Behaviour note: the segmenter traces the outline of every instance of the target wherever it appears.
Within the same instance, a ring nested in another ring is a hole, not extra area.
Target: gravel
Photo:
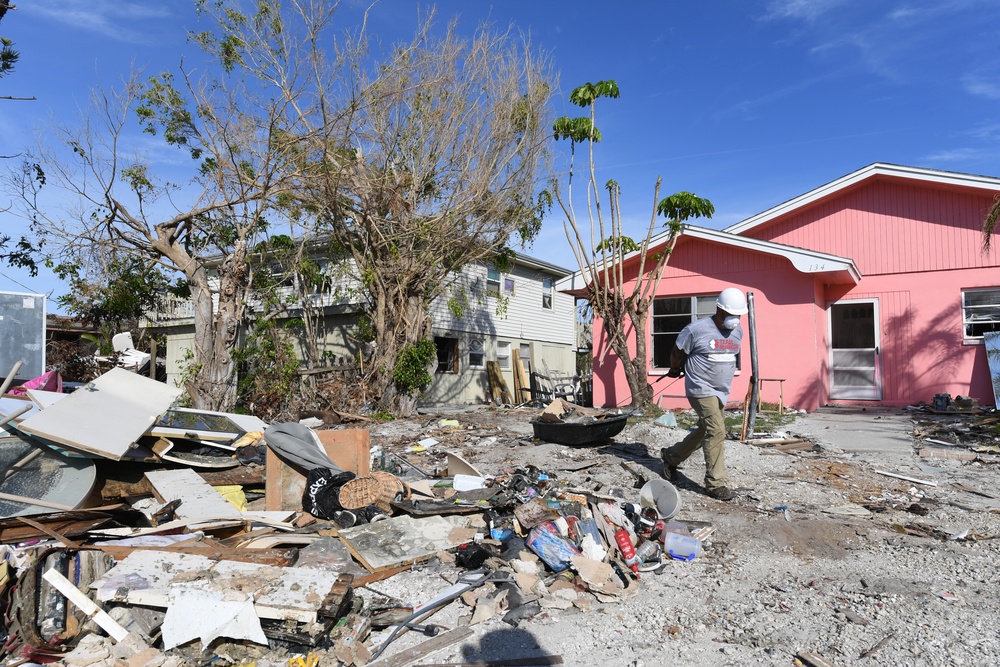
[[[657,572],[643,573],[633,597],[606,603],[585,592],[567,609],[544,608],[537,616],[511,625],[497,616],[473,626],[474,636],[412,664],[456,663],[560,655],[566,664],[632,667],[679,663],[704,666],[808,664],[809,653],[837,665],[869,663],[890,666],[992,664],[1000,648],[995,619],[1000,613],[1000,594],[993,585],[1000,546],[1000,502],[953,487],[955,482],[990,493],[997,488],[998,457],[985,453],[975,462],[944,459],[922,462],[913,450],[904,462],[884,455],[857,456],[822,446],[786,453],[727,439],[726,456],[730,486],[740,488],[740,496],[729,504],[709,499],[700,488],[705,466],[698,453],[682,467],[680,520],[711,522],[715,527],[700,556],[691,562],[669,561]],[[479,410],[390,422],[372,427],[372,443],[388,452],[403,452],[428,436],[439,442],[411,459],[425,469],[444,467],[443,451],[455,451],[486,475],[534,464],[572,486],[623,488],[628,499],[638,501],[635,478],[621,467],[622,460],[660,474],[659,449],[679,441],[687,432],[683,427],[663,427],[647,419],[634,419],[609,447],[575,448],[531,441],[533,410]],[[459,571],[451,564],[434,561],[361,590],[372,602],[393,598],[416,604],[446,589]],[[453,627],[467,623],[471,609],[457,601],[434,616],[433,622]],[[937,486],[919,485],[877,474],[875,470],[918,470],[908,476],[937,480]],[[426,639],[410,632],[386,651],[386,656]],[[457,419],[459,428],[441,428],[441,419]],[[565,469],[594,464],[574,472]],[[794,436],[796,424],[785,427]]]

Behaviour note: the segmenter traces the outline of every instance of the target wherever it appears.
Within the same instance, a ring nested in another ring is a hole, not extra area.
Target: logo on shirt
[[[739,345],[733,340],[725,338],[721,339],[714,339],[709,343],[709,347],[713,350],[728,352],[739,352]]]

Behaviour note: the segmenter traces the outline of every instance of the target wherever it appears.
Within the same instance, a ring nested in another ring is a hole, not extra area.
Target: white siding
[[[486,265],[474,265],[465,268],[445,290],[445,295],[435,300],[430,309],[433,325],[437,329],[484,334],[505,339],[519,339],[575,346],[575,305],[573,297],[553,290],[553,309],[542,308],[543,287],[542,282],[545,277],[555,280],[559,277],[517,265],[511,273],[501,275],[501,291],[508,299],[505,312],[498,313],[498,297],[486,294]],[[465,311],[461,318],[455,318],[448,308],[449,298],[465,298]],[[503,291],[504,279],[514,279],[514,291],[512,295]]]

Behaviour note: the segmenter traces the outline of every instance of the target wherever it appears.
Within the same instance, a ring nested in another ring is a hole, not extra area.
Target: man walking
[[[696,429],[672,447],[661,449],[664,477],[676,482],[678,475],[678,467],[698,449],[702,447],[706,465],[705,486],[708,495],[719,500],[728,501],[736,497],[736,493],[727,487],[724,454],[725,425],[724,408],[728,398],[743,334],[740,317],[748,312],[746,297],[739,289],[731,287],[723,290],[717,299],[716,312],[712,317],[698,320],[685,327],[678,336],[671,354],[669,376],[676,377],[685,376],[685,394],[699,418]]]

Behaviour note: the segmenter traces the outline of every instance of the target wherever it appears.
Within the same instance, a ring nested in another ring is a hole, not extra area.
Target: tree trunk
[[[172,244],[168,247],[160,245],[158,249],[178,267],[182,267],[189,286],[194,307],[193,372],[186,387],[193,406],[200,409],[231,412],[236,402],[236,381],[233,354],[244,318],[249,280],[249,271],[245,241],[240,240],[233,251],[218,268],[219,286],[217,311],[208,274],[202,261],[193,257],[180,245]]]
[[[393,379],[394,364],[405,348],[431,336],[431,320],[428,314],[422,287],[411,283],[405,286],[390,278],[382,282],[376,281],[374,288],[375,303],[370,315],[375,333],[372,360],[367,365],[370,369],[366,383],[374,392],[377,404],[397,417],[406,417],[414,415],[420,390],[408,390],[398,387]]]
[[[626,373],[633,399],[631,407],[647,410],[653,406],[654,393],[652,386],[648,381],[648,363],[645,331],[646,331],[647,312],[639,308],[631,308],[630,315],[635,333],[636,349],[630,363],[626,363]],[[629,377],[628,368],[631,364],[632,370],[631,377]]]

